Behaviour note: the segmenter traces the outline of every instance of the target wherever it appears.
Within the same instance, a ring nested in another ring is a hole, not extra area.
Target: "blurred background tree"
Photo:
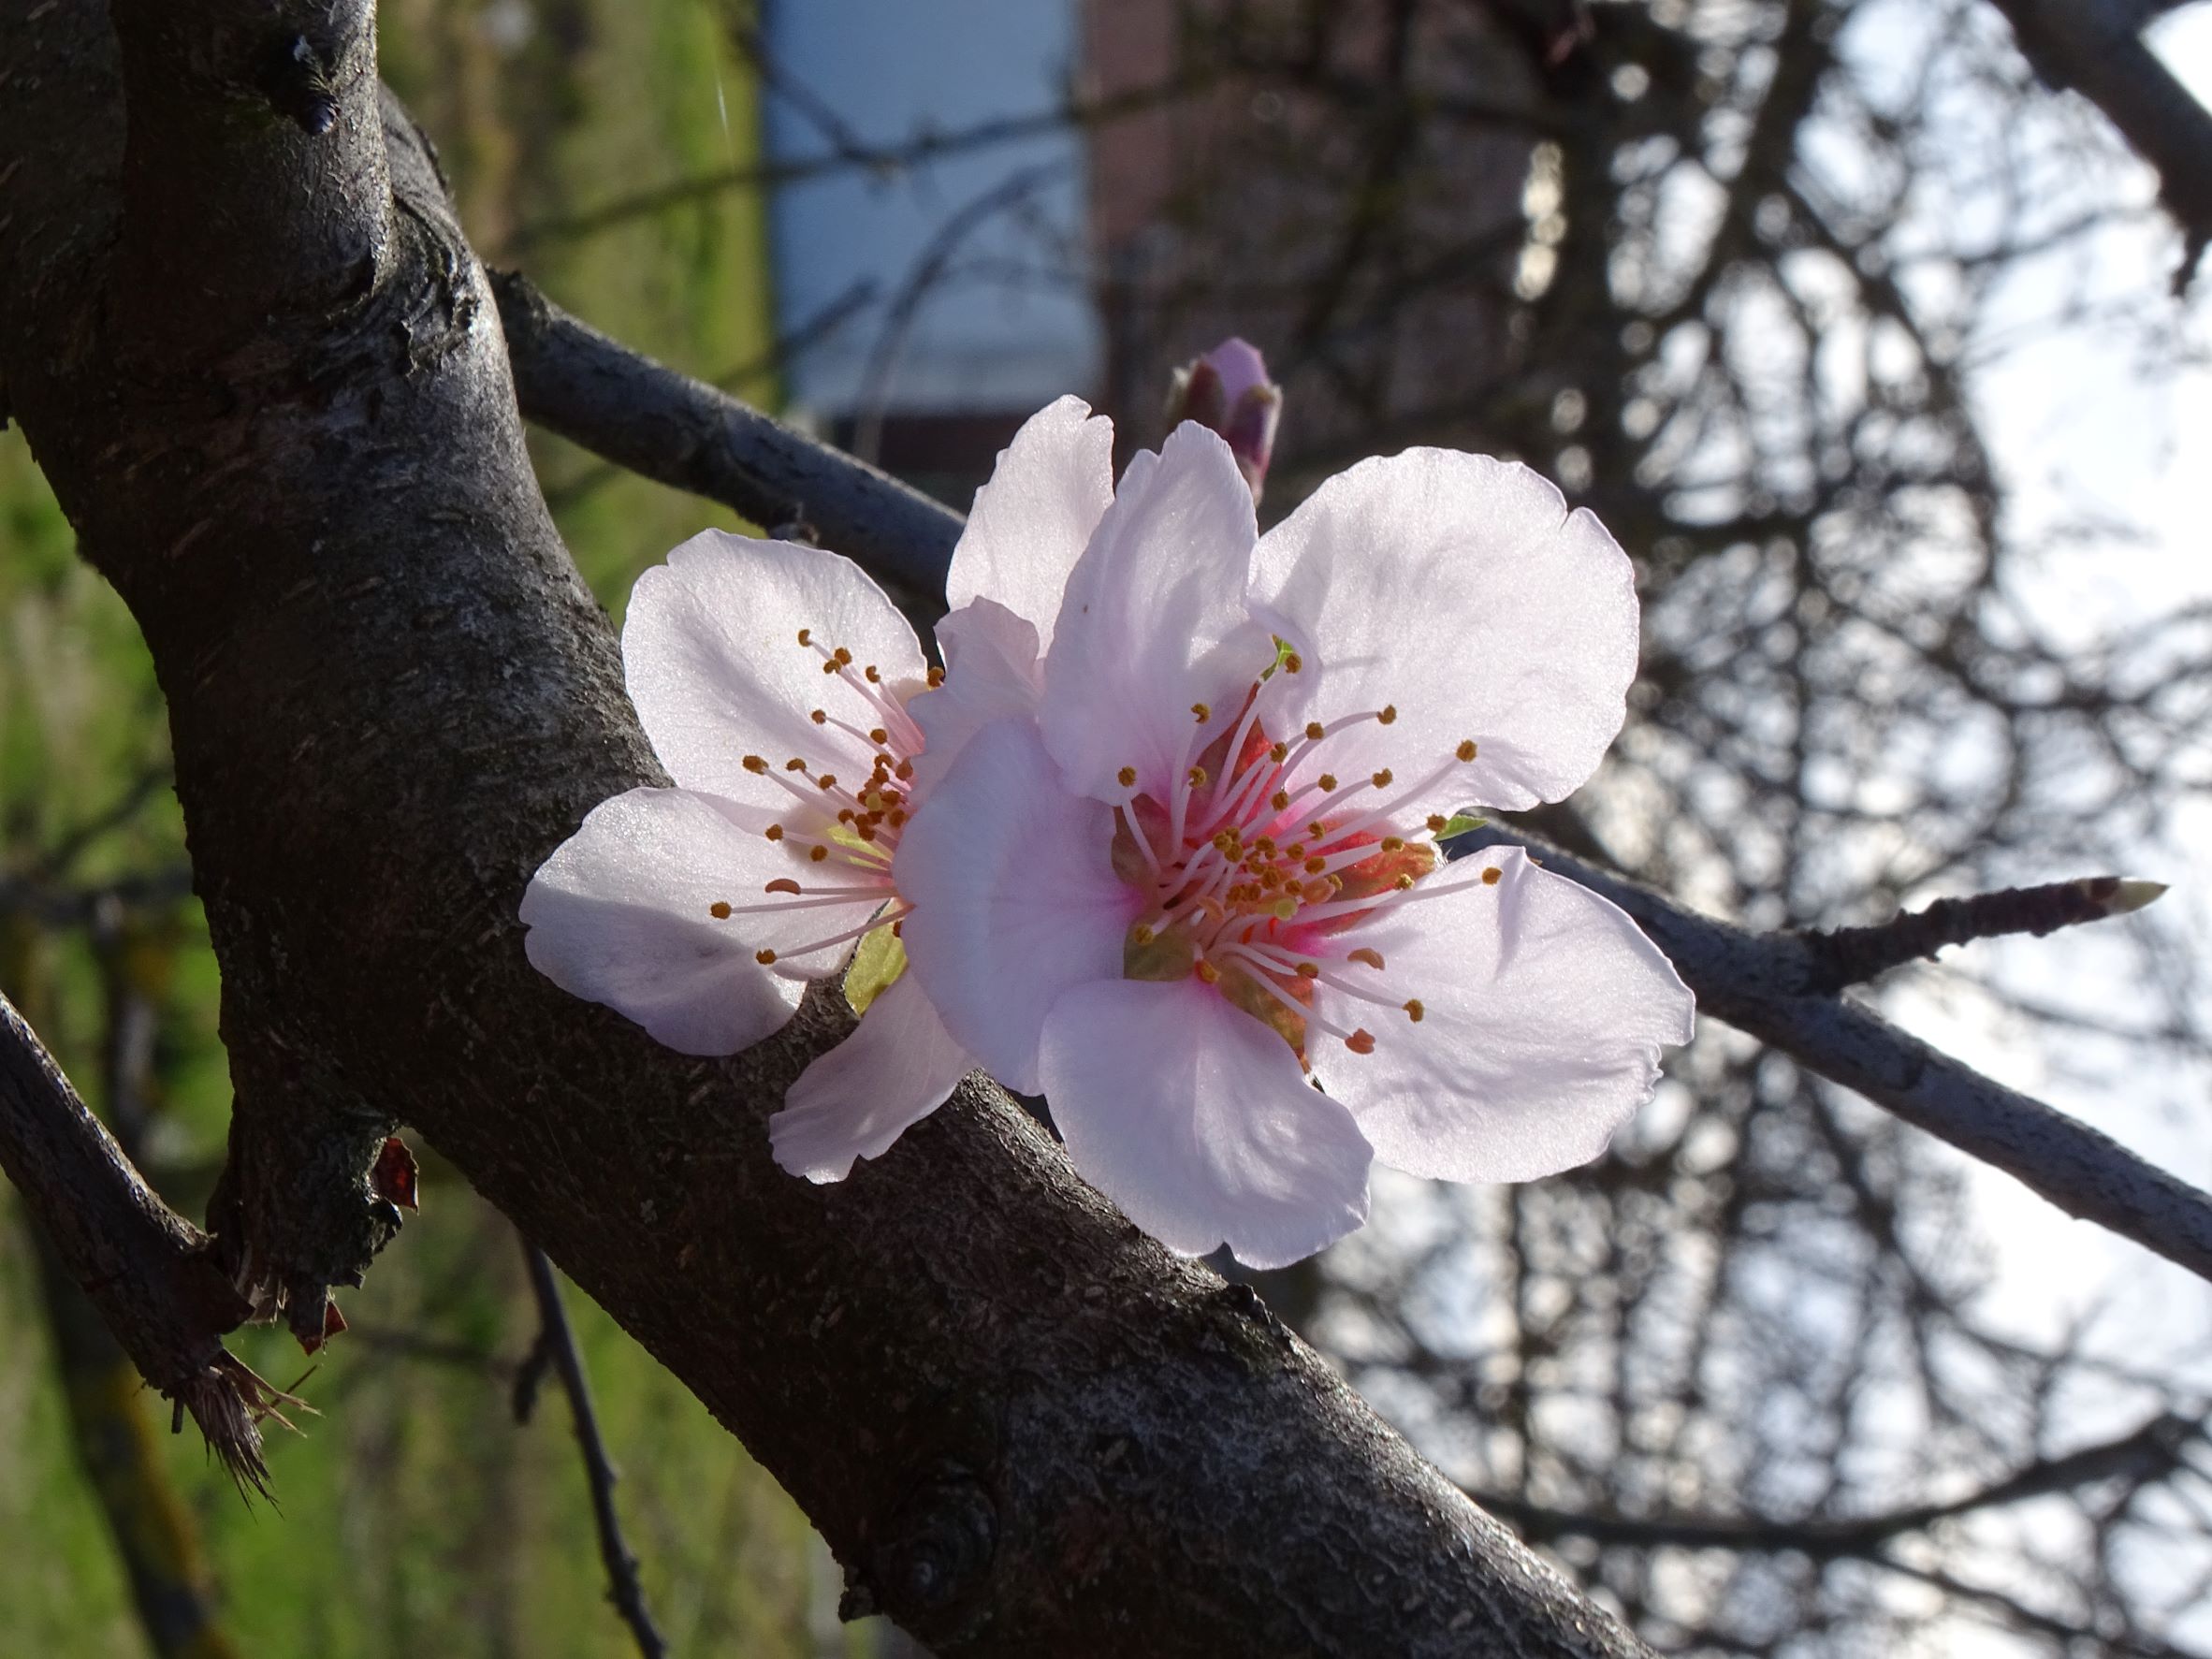
[[[440,147],[476,246],[631,346],[808,422],[961,504],[1023,415],[1064,389],[1091,393],[1132,444],[1156,439],[1169,369],[1231,331],[1264,346],[1288,397],[1266,516],[1358,456],[1431,442],[1521,456],[1596,511],[1637,559],[1647,607],[1644,677],[1608,771],[1533,828],[1759,927],[1868,922],[1935,895],[2102,871],[2202,877],[2212,777],[2212,589],[2172,510],[2210,386],[2181,208],[2094,107],[2052,90],[2067,68],[1984,0],[964,0],[754,6],[735,0],[388,0],[384,70]],[[2212,1653],[2212,1371],[2204,1286],[2074,1223],[1788,1061],[1711,1026],[1611,1158],[1528,1188],[1387,1192],[1370,1230],[1265,1290],[1439,1464],[1669,1652]],[[606,1602],[584,1477],[551,1397],[522,1425],[514,1400],[539,1318],[511,1228],[430,1161],[421,1215],[345,1308],[352,1327],[297,1389],[321,1414],[271,1446],[283,1511],[250,1510],[165,1419],[18,1230],[0,1258],[0,1652],[610,1653],[628,1639]],[[189,891],[157,692],[130,618],[87,568],[13,434],[0,454],[0,980],[178,1207],[198,1214],[221,1160],[226,1101],[211,956]],[[2203,1180],[2211,1168],[2203,881],[2133,922],[2039,942],[1981,946],[1882,988],[1901,1019]],[[836,1623],[837,1578],[797,1513],[677,1382],[572,1297],[648,1604],[676,1653],[873,1652],[895,1637]],[[571,548],[610,608],[671,544],[727,514],[540,438],[540,473]],[[310,1364],[266,1332],[242,1352],[279,1383]]]

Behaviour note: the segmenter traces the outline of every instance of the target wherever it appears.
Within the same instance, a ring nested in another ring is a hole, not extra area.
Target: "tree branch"
[[[221,1337],[245,1318],[247,1305],[212,1264],[206,1237],[169,1210],[145,1184],[5,996],[0,994],[0,1167],[22,1194],[62,1269],[85,1293],[147,1382],[193,1416],[211,1446],[240,1484],[267,1493],[257,1423],[281,1398],[224,1349]]]
[[[1906,1121],[2012,1175],[2064,1212],[2097,1223],[2212,1281],[2212,1197],[2135,1156],[2108,1136],[2026,1095],[2001,1085],[1852,1001],[1812,991],[1830,969],[1812,941],[1794,933],[1757,934],[1692,911],[1653,890],[1577,858],[1538,837],[1492,824],[1462,838],[1464,849],[1498,844],[1525,846],[1541,863],[1622,906],[1669,957],[1696,996],[1700,1010],[1789,1055],[1811,1070],[1857,1092]]]
[[[2212,234],[2212,113],[2199,103],[2141,38],[2140,30],[2152,7],[2097,0],[1991,0],[2010,22],[2020,48],[2039,75],[2054,88],[2075,90],[2094,104],[2160,176],[2161,200],[2184,234],[2186,251],[2174,283],[2176,294],[2185,289]]]
[[[583,1362],[565,1312],[552,1264],[545,1252],[524,1239],[522,1246],[534,1298],[540,1310],[541,1331],[525,1373],[549,1361],[560,1376],[570,1405],[573,1426],[585,1466],[601,1555],[609,1579],[609,1598],[627,1624],[644,1659],[660,1659],[668,1650],[649,1613],[637,1575],[638,1561],[626,1543],[613,1499],[618,1475],[605,1449]],[[522,1400],[518,1378],[517,1404],[519,1416]]]

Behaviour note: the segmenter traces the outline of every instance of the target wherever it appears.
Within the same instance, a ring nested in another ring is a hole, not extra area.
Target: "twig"
[[[518,400],[525,417],[647,477],[717,501],[761,525],[805,522],[818,531],[823,545],[856,560],[880,577],[924,600],[940,594],[962,517],[909,486],[784,426],[728,395],[632,351],[561,311],[517,273],[493,273],[492,282],[507,339]]]
[[[2020,1092],[2006,1088],[1841,996],[1808,995],[1800,988],[1817,982],[1820,971],[1806,939],[1793,933],[1756,934],[1691,910],[1649,888],[1576,858],[1539,837],[1490,825],[1461,838],[1454,851],[1496,844],[1523,846],[1544,865],[1621,906],[1666,953],[1696,996],[1701,1012],[1723,1020],[1986,1163],[2002,1170],[2071,1215],[2095,1222],[2212,1281],[2212,1197],[2132,1154],[2110,1137]]]
[[[569,1399],[575,1429],[586,1468],[602,1557],[610,1580],[609,1597],[633,1633],[640,1652],[648,1659],[658,1659],[668,1651],[648,1610],[637,1575],[637,1558],[628,1550],[612,1497],[618,1475],[607,1456],[589,1391],[589,1381],[569,1324],[550,1259],[525,1238],[522,1247],[541,1317],[541,1334],[525,1371],[540,1364],[539,1353],[548,1354]]]
[[[2149,7],[2088,4],[2083,0],[1992,0],[2011,24],[2021,50],[2040,77],[2055,88],[2074,90],[2099,108],[2160,177],[2161,201],[2184,233],[2184,255],[2173,282],[2176,296],[2185,291],[2212,233],[2212,115],[2140,37],[2140,26]]]
[[[1901,913],[1881,924],[1828,930],[1797,930],[1795,935],[1812,957],[1807,981],[1796,988],[1807,995],[1833,995],[1914,960],[1933,958],[1942,948],[2010,934],[2028,933],[2040,937],[2069,926],[2132,912],[2150,903],[2166,890],[2161,883],[2100,877],[1935,901],[1921,911]]]
[[[242,1489],[269,1495],[258,1423],[289,1401],[224,1349],[220,1337],[245,1318],[247,1304],[207,1255],[208,1238],[171,1211],[148,1186],[4,995],[0,995],[0,1164],[49,1236],[60,1263],[81,1288],[147,1382],[192,1415],[216,1454]]]

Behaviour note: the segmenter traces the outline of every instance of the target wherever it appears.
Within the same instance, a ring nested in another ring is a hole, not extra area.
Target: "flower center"
[[[866,779],[845,780],[802,755],[776,764],[757,753],[742,757],[745,770],[776,782],[792,797],[793,810],[764,830],[765,838],[787,847],[819,871],[804,882],[791,876],[765,882],[764,901],[739,905],[719,900],[708,909],[716,921],[821,908],[861,906],[866,919],[801,946],[759,950],[755,958],[764,965],[805,958],[846,944],[888,924],[895,938],[909,906],[899,899],[890,873],[902,829],[910,816],[907,806],[916,756],[924,747],[923,732],[874,664],[856,664],[851,650],[821,643],[810,629],[800,629],[796,644],[819,658],[823,675],[837,683],[837,712],[824,706],[808,711],[811,723],[850,739],[837,748],[849,755],[856,743],[870,756]],[[929,685],[940,683],[941,670],[930,670]]]
[[[1435,816],[1411,831],[1397,826],[1409,806],[1477,753],[1473,740],[1463,742],[1426,777],[1404,786],[1389,768],[1359,765],[1361,739],[1397,720],[1395,706],[1279,729],[1263,708],[1286,676],[1302,671],[1297,653],[1283,649],[1273,666],[1252,683],[1233,725],[1204,704],[1193,706],[1186,751],[1158,793],[1138,793],[1117,809],[1113,855],[1116,876],[1152,900],[1124,939],[1124,977],[1171,982],[1194,976],[1281,1034],[1305,1065],[1308,1026],[1318,1027],[1359,1055],[1373,1053],[1377,1039],[1361,1025],[1346,1029],[1314,1011],[1317,984],[1419,1022],[1422,1002],[1382,994],[1375,982],[1386,962],[1360,935],[1371,923],[1422,894],[1416,890],[1440,862],[1433,840],[1448,821]],[[1138,784],[1135,767],[1123,767],[1118,779],[1126,789]]]

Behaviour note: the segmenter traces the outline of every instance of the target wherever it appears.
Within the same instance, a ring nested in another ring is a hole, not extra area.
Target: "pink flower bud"
[[[1227,441],[1256,502],[1260,498],[1282,405],[1281,388],[1269,380],[1262,353],[1243,339],[1234,336],[1175,372],[1168,412],[1173,421],[1192,420],[1217,432]]]

